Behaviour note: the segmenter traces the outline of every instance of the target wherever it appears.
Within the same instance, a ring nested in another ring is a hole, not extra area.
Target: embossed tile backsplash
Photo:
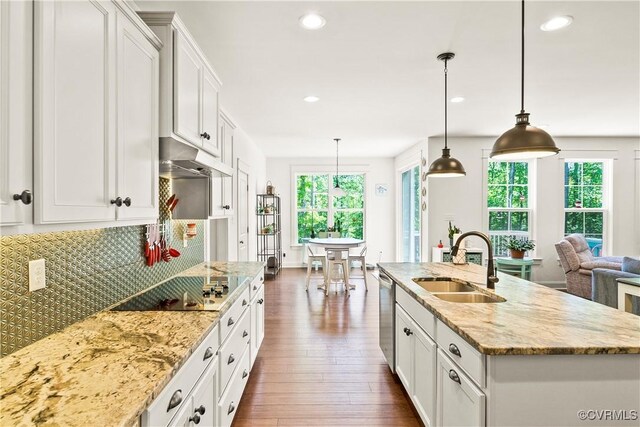
[[[204,261],[204,221],[195,221],[199,234],[193,239],[189,240],[187,249],[182,247],[182,231],[188,221],[172,221],[173,245],[182,254],[168,263],[160,262],[148,268],[142,254],[145,232],[145,226],[132,226],[90,230],[7,236],[0,237],[0,356],[4,356],[87,317],[117,302]],[[43,258],[46,263],[46,288],[30,293],[28,285],[28,261]],[[166,187],[161,185],[161,201],[165,200]]]

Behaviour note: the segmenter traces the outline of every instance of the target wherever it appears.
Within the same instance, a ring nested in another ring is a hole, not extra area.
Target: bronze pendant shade
[[[525,50],[524,39],[525,17],[524,0],[522,0],[521,52],[521,109],[520,113],[516,115],[516,126],[501,135],[494,144],[490,157],[494,159],[507,160],[534,158],[540,158],[554,155],[560,152],[551,136],[543,130],[529,125],[529,114],[524,111],[524,56]]]
[[[445,65],[444,67],[445,85],[444,95],[445,107],[445,118],[444,139],[445,145],[442,151],[442,156],[434,161],[430,166],[427,175],[430,177],[458,177],[466,175],[466,171],[460,161],[450,156],[450,149],[448,148],[447,133],[447,113],[448,109],[447,88],[447,74],[448,70],[447,66],[447,62],[455,57],[454,53],[449,52],[438,55],[437,59],[444,61]]]

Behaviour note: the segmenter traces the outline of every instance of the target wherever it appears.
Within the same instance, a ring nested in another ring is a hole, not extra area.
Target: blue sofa
[[[592,269],[592,300],[599,303],[615,308],[618,308],[618,287],[617,278],[640,278],[640,260],[632,258],[626,257],[624,257],[621,271],[599,268]],[[640,298],[634,298],[631,311],[635,314],[640,315]]]

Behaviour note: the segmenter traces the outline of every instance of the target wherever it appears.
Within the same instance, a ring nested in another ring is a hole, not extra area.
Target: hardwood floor
[[[257,426],[390,426],[406,427],[421,425],[399,382],[394,379],[378,346],[378,284],[374,277],[369,275],[369,292],[365,292],[363,279],[354,278],[357,288],[348,299],[342,288],[336,294],[334,284],[328,297],[312,283],[309,292],[305,292],[305,272],[301,269],[284,269],[276,280],[265,282],[265,337],[251,374],[234,422],[234,427]]]

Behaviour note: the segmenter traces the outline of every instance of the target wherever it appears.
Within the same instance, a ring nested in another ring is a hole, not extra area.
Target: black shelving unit
[[[257,259],[266,263],[265,272],[265,276],[272,279],[277,276],[282,266],[281,222],[281,202],[279,196],[267,194],[257,194],[257,208]]]

